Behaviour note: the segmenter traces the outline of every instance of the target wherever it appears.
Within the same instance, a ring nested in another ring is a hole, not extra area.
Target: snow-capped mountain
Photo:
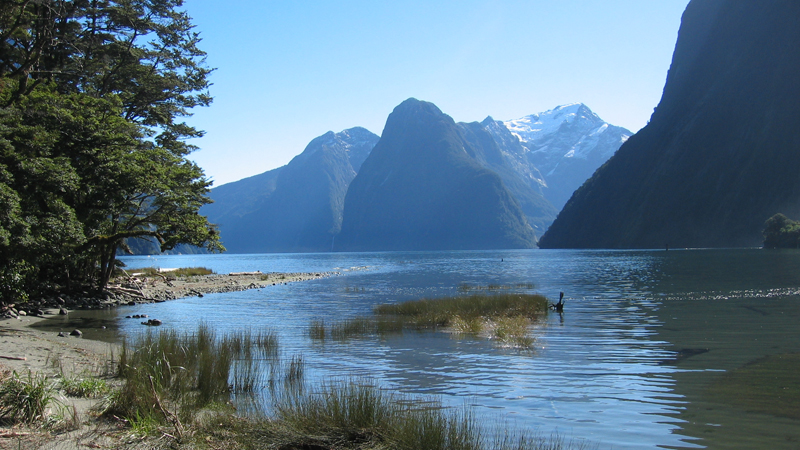
[[[587,179],[633,134],[628,129],[608,124],[581,102],[557,107],[548,111],[523,117],[523,118],[490,124],[488,119],[483,123],[499,143],[508,157],[523,175],[531,179],[539,174],[542,178],[543,194],[557,209],[561,209],[576,189]],[[516,145],[502,129],[500,124],[518,139],[520,145]]]

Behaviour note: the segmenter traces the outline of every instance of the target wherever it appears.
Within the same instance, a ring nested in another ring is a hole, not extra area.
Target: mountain
[[[517,201],[528,222],[537,235],[543,233],[555,218],[558,211],[543,195],[540,180],[541,176],[535,166],[525,167],[517,165],[515,160],[509,157],[510,152],[509,147],[514,148],[521,145],[516,137],[506,142],[497,138],[490,128],[494,125],[493,121],[486,127],[485,122],[457,123],[458,130],[461,136],[469,145],[465,147],[469,156],[482,166],[498,174],[504,185]]]
[[[507,157],[515,161],[515,166],[526,173],[530,172],[530,179],[543,186],[542,193],[557,210],[561,209],[575,190],[579,187],[604,163],[609,159],[632,134],[628,129],[608,124],[584,104],[577,103],[557,107],[551,110],[517,119],[497,123],[489,128],[488,120],[483,122],[492,132],[498,140],[512,144],[506,153]],[[516,137],[519,141],[519,145],[513,145],[508,135]],[[534,174],[535,169],[539,172],[538,176]]]
[[[685,10],[662,98],[648,125],[632,137],[575,193],[538,244],[544,248],[598,248],[729,247],[760,246],[763,223],[779,211],[790,216],[800,216],[800,109],[796,105],[800,90],[796,77],[800,67],[800,2],[789,0],[751,2],[716,0],[692,0]]]
[[[215,202],[202,207],[202,214],[207,216],[211,223],[218,223],[222,221],[226,221],[228,217],[241,217],[263,208],[264,204],[275,190],[278,177],[286,166],[213,188],[209,197]]]
[[[212,190],[210,196],[215,203],[205,206],[201,212],[219,225],[222,242],[231,253],[330,251],[334,237],[340,230],[344,198],[350,183],[378,140],[378,136],[363,128],[357,127],[337,133],[329,132],[311,141],[303,152],[285,166],[266,173],[221,186]]]
[[[497,157],[497,148],[483,149],[463,137],[457,124],[431,103],[408,99],[394,109],[388,118],[382,136],[350,185],[345,199],[344,216],[340,233],[336,238],[334,249],[344,251],[385,250],[423,250],[511,248],[531,248],[535,243],[535,235],[516,200],[497,173],[481,165],[473,156],[480,154],[489,159]],[[494,143],[489,134],[476,137]]]

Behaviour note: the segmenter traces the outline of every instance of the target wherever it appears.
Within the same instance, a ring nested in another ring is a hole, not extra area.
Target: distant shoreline
[[[227,274],[216,274],[185,277],[170,277],[167,271],[163,277],[141,277],[133,276],[126,281],[109,286],[110,292],[115,292],[116,298],[107,300],[118,305],[120,301],[140,303],[151,303],[216,293],[234,292],[255,289],[259,289],[296,282],[320,279],[338,275],[338,272],[264,273],[257,271],[255,272],[235,272]]]

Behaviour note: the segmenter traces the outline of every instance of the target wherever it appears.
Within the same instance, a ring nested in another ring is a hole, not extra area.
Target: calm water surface
[[[164,326],[193,331],[201,320],[221,330],[271,328],[278,333],[284,355],[303,354],[311,381],[356,375],[371,377],[383,385],[409,393],[440,396],[447,405],[471,404],[492,420],[507,420],[517,427],[592,441],[604,449],[682,448],[800,448],[800,424],[797,420],[747,410],[728,400],[710,396],[707,390],[728,372],[768,355],[800,352],[800,252],[753,250],[573,251],[390,252],[386,253],[231,255],[124,257],[128,267],[168,267],[207,266],[219,273],[259,270],[266,272],[341,271],[341,276],[236,293],[215,294],[157,304],[122,307],[95,320],[115,321],[122,336],[141,332],[146,328],[124,315],[142,313],[164,320]],[[332,321],[370,313],[375,304],[454,294],[460,285],[514,284],[532,283],[534,287],[525,291],[543,294],[555,300],[563,290],[568,298],[563,315],[553,313],[533,331],[536,338],[534,351],[500,348],[483,339],[457,339],[442,333],[408,333],[399,337],[359,339],[348,344],[312,342],[306,332],[311,319]]]

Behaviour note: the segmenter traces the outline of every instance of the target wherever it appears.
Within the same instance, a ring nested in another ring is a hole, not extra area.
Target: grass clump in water
[[[521,347],[529,347],[533,341],[528,332],[529,325],[547,312],[549,303],[545,297],[540,295],[505,293],[467,295],[434,299],[423,299],[394,304],[380,305],[374,308],[372,317],[358,317],[342,321],[326,328],[322,321],[311,322],[309,333],[312,339],[320,340],[329,334],[333,339],[344,340],[354,337],[402,332],[406,329],[437,329],[442,328],[462,334],[483,334],[504,344]]]

